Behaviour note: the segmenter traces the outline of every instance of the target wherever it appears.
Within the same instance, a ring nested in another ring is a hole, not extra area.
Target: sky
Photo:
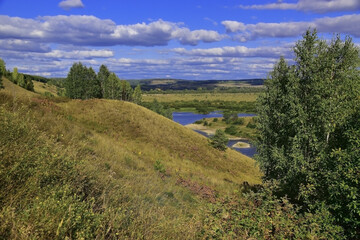
[[[360,0],[202,0],[54,0],[0,0],[0,56],[6,63],[6,67],[11,70],[16,66],[19,72],[47,77],[65,77],[73,63],[80,62],[97,71],[102,63],[122,79],[171,78],[195,80],[265,78],[282,55],[290,62],[293,58],[292,49],[295,43],[301,39],[306,30],[316,28],[320,38],[330,41],[334,34],[341,34],[342,38],[350,36],[355,44],[360,46]]]

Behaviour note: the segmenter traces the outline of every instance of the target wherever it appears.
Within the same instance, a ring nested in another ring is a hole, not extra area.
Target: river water
[[[222,117],[222,113],[220,111],[216,111],[208,114],[201,114],[190,112],[173,112],[173,119],[174,121],[179,123],[182,125],[187,125],[193,123],[198,120],[200,120],[204,118],[209,118]],[[241,140],[241,142],[245,142],[250,144],[250,148],[233,148],[236,150],[247,156],[252,157],[256,154],[256,148],[252,145],[246,140]],[[255,114],[254,114],[241,113],[237,115],[240,117],[256,116]],[[228,143],[228,147],[232,147],[235,143],[240,142],[237,140],[230,140]],[[207,137],[211,137],[205,133],[200,131],[195,131]]]

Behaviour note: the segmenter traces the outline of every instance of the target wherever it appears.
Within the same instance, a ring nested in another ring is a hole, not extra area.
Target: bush
[[[218,118],[214,118],[213,121],[214,122],[218,122]]]
[[[243,125],[244,123],[244,118],[238,118],[234,121],[233,122],[232,124],[239,125]]]
[[[213,147],[222,151],[225,151],[227,147],[228,139],[223,131],[219,129],[217,129],[215,135],[210,138],[210,145]]]
[[[313,214],[309,213],[299,214],[297,207],[289,202],[287,198],[278,198],[273,195],[271,188],[267,185],[257,193],[251,192],[242,196],[238,196],[228,197],[223,200],[220,200],[210,207],[210,213],[204,221],[204,228],[201,233],[201,239],[343,239],[343,235],[342,228],[333,224],[334,219],[325,207]]]
[[[230,126],[225,129],[225,133],[232,135],[236,135],[238,132],[238,130],[236,126],[230,125],[232,126]]]

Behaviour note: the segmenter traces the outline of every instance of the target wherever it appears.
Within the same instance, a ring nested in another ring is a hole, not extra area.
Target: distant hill
[[[165,91],[166,90],[193,90],[204,89],[209,90],[218,89],[241,88],[255,88],[262,87],[265,79],[254,79],[232,80],[192,80],[170,79],[144,79],[142,80],[127,80],[134,86],[140,83],[142,90],[147,91],[152,90],[156,90],[156,89]]]

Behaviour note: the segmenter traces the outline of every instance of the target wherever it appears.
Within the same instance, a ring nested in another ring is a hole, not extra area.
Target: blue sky
[[[355,44],[360,45],[360,0],[220,0],[184,0],[180,1],[172,0],[95,0],[0,0],[0,58],[4,59],[9,70],[17,66],[20,72],[50,77],[65,77],[73,63],[80,61],[86,65],[91,66],[97,71],[100,65],[105,64],[122,79],[161,78],[202,79],[228,79],[265,78],[281,55],[292,61],[292,48],[295,43],[309,27],[317,29],[321,38],[330,40],[334,33],[340,33],[343,37],[350,34]]]

